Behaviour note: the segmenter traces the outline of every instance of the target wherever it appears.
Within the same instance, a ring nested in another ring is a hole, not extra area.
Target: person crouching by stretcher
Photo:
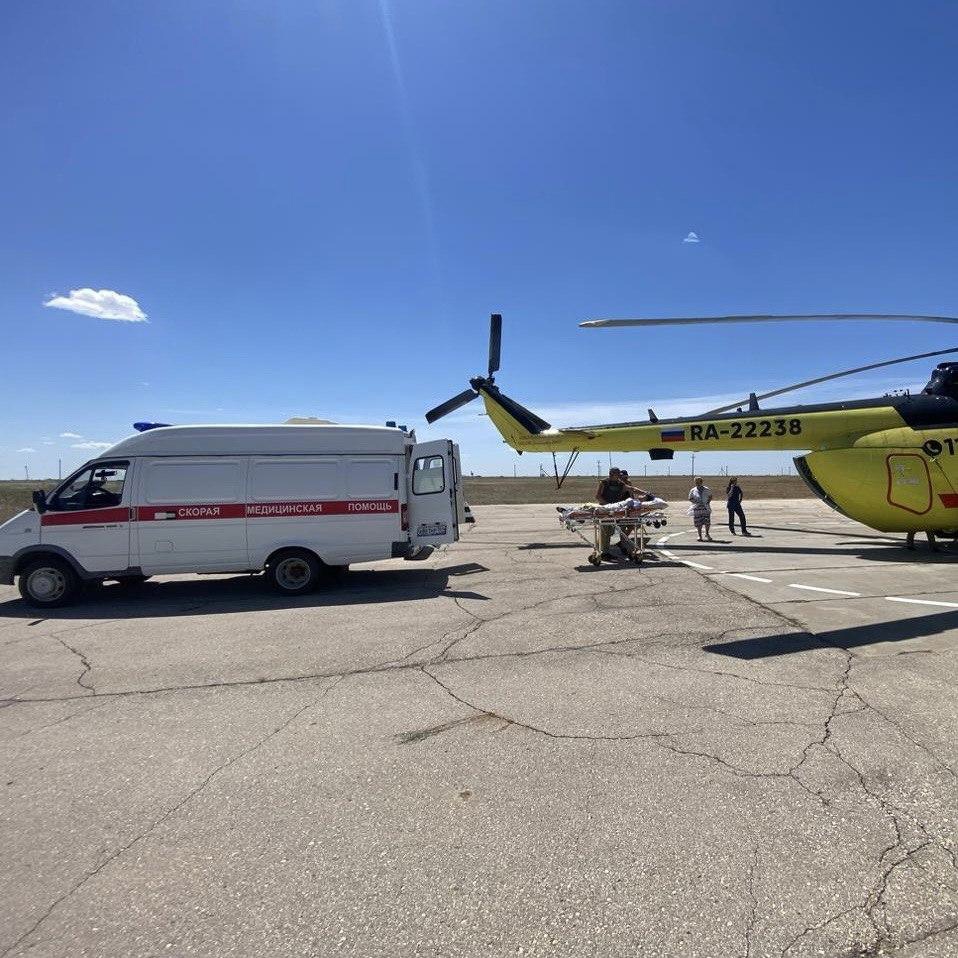
[[[632,485],[626,479],[619,468],[614,467],[609,470],[608,477],[599,482],[595,496],[597,502],[601,505],[608,505],[613,503],[620,502],[630,496],[636,498],[642,498],[650,494]],[[616,561],[616,557],[609,552],[612,532],[612,527],[604,524],[600,529],[600,558],[607,561]],[[629,544],[620,538],[619,546],[622,550],[628,553]]]

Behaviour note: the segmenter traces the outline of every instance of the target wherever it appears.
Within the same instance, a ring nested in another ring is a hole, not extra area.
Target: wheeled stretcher
[[[611,537],[618,534],[620,545],[629,560],[640,565],[647,553],[647,542],[650,529],[659,528],[668,524],[664,511],[668,504],[659,498],[651,496],[645,499],[630,499],[607,505],[588,504],[578,507],[558,507],[560,524],[580,537],[588,544],[593,546],[593,551],[588,558],[591,564],[598,566],[602,560],[601,536],[603,529],[608,529]],[[586,528],[590,529],[591,535],[585,533]]]

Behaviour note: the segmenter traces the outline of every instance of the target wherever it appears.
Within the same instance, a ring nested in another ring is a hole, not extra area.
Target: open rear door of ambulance
[[[412,448],[408,508],[409,531],[412,547],[419,548],[453,542],[459,539],[459,524],[462,513],[458,451],[452,442],[447,439],[417,444]]]

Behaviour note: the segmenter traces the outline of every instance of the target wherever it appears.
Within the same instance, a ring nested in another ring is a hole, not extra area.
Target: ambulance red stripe
[[[367,499],[365,500],[319,501],[301,501],[250,503],[246,504],[246,517],[251,518],[266,518],[323,515],[366,515],[396,513],[400,511],[399,499]]]
[[[41,526],[51,526],[89,524],[101,524],[124,523],[130,520],[130,510],[126,507],[106,507],[100,508],[74,511],[58,512],[44,512],[41,518]]]
[[[958,509],[958,493],[945,493],[943,494],[939,494],[942,504],[946,508],[954,508]]]
[[[221,504],[211,503],[207,504],[192,504],[184,505],[180,504],[139,506],[136,511],[136,518],[140,521],[170,521],[174,520],[227,519],[245,518],[246,512],[246,505],[241,503]]]
[[[399,513],[399,501],[394,499],[366,499],[368,500],[315,501],[303,500],[238,504],[220,504],[212,503],[183,505],[179,504],[140,506],[137,510],[137,520],[142,521],[204,520],[235,518],[298,518],[335,515],[367,515]]]
[[[399,499],[366,499],[364,500],[316,501],[302,500],[278,502],[177,504],[140,506],[135,508],[119,507],[62,512],[45,512],[40,520],[43,526],[125,523],[133,519],[140,521],[172,521],[189,520],[297,518],[338,515],[361,516],[400,513]]]

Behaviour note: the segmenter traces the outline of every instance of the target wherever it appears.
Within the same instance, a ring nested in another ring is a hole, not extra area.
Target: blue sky
[[[501,443],[477,404],[424,429],[422,412],[463,388],[485,365],[488,313],[500,310],[506,319],[500,386],[558,425],[642,417],[651,402],[662,415],[836,369],[952,345],[948,326],[882,325],[581,331],[576,324],[598,316],[824,311],[958,313],[958,6],[950,3],[166,0],[164,3],[6,3],[0,16],[0,477],[55,475],[59,458],[66,470],[122,436],[138,418],[175,422],[280,422],[293,414],[374,423],[396,418],[428,434],[460,440],[466,470],[509,473],[538,471],[539,458],[517,457]],[[132,298],[148,322],[124,322],[44,306],[58,292],[107,289]],[[879,393],[898,385],[922,385],[929,361],[807,393],[807,399]],[[701,457],[701,468],[778,471],[788,456]],[[616,457],[639,472],[647,456]]]

